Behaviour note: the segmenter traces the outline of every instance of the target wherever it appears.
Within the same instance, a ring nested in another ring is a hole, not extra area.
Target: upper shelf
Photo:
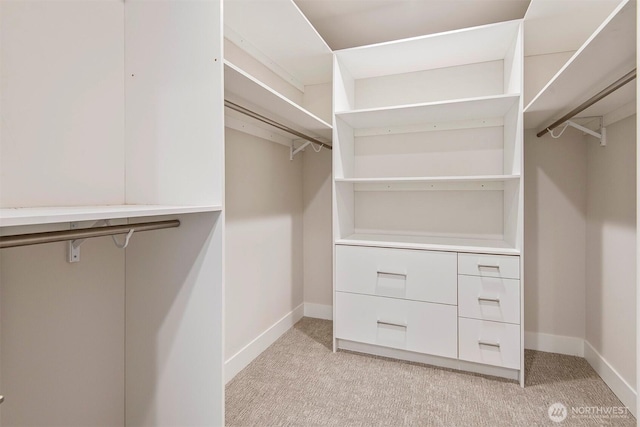
[[[255,111],[272,119],[306,133],[314,134],[331,141],[332,126],[328,123],[293,102],[231,63],[225,59],[224,81],[225,87],[225,98],[233,95],[251,103],[252,107],[243,102],[244,107],[255,109],[256,105],[262,111]]]
[[[359,79],[447,67],[500,60],[508,56],[519,30],[520,20],[492,24],[396,41],[382,43],[336,51],[336,57],[342,65],[348,69],[352,78]]]
[[[180,206],[158,205],[110,205],[106,206],[90,206],[56,207],[12,208],[0,208],[0,227],[20,226],[83,221],[94,221],[106,219],[115,219],[154,216],[183,214],[221,211],[221,206]]]
[[[385,126],[408,126],[429,123],[441,123],[468,120],[489,119],[505,116],[510,109],[519,102],[519,95],[500,95],[493,96],[473,98],[440,102],[435,102],[403,106],[356,110],[345,112],[336,112],[336,117],[340,118],[355,129],[361,129]]]
[[[330,82],[332,77],[332,51],[292,0],[225,0],[224,7],[225,36],[246,50],[251,50],[254,55],[258,53],[262,62],[275,64],[278,69],[287,74],[285,80],[299,87]]]
[[[627,0],[622,2],[525,108],[525,128],[539,128],[562,116],[633,69],[636,63],[636,2]],[[620,99],[618,107],[634,100]]]

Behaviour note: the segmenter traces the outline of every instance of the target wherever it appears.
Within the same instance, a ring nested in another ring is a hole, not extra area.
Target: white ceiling
[[[497,22],[523,18],[531,0],[293,0],[333,50],[435,33]]]

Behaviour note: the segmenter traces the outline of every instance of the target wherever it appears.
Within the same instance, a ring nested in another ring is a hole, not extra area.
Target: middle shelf
[[[355,129],[372,128],[379,127],[383,122],[385,126],[409,126],[430,123],[436,123],[466,121],[503,117],[517,104],[520,98],[520,94],[504,94],[498,95],[477,97],[415,104],[353,110],[336,112],[336,116]]]

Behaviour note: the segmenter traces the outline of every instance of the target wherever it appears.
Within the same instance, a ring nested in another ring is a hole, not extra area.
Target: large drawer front
[[[466,276],[460,275],[458,279],[458,298],[459,316],[470,318],[520,324],[520,280],[490,277]]]
[[[458,274],[492,277],[498,277],[516,279],[520,279],[520,256],[491,255],[463,253],[458,253]]]
[[[457,253],[396,249],[337,245],[336,250],[336,290],[349,292],[447,304],[457,304]]]
[[[457,358],[457,307],[453,306],[340,292],[336,292],[336,312],[335,324],[336,338],[383,346],[451,358]]]
[[[520,369],[521,354],[520,349],[520,326],[506,323],[459,318],[459,359],[468,361],[514,369]]]

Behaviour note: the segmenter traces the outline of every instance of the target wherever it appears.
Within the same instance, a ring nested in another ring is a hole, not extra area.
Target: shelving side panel
[[[334,182],[333,187],[334,191],[333,192],[334,219],[333,223],[334,235],[334,239],[341,239],[354,233],[355,228],[354,220],[355,216],[354,185],[352,184],[338,184]]]
[[[224,154],[223,145],[223,77],[221,1],[173,1],[161,2],[131,1],[125,3],[126,123],[126,203],[149,204],[222,204]]]
[[[521,251],[524,249],[524,179],[510,182],[505,182],[504,187],[504,211],[503,215],[504,221],[504,240],[513,247]]]
[[[355,233],[370,234],[387,234],[477,238],[502,240],[504,234],[503,225],[503,191],[488,190],[484,191],[359,191],[354,194],[354,219]]]
[[[338,56],[334,54],[333,69],[333,112],[346,111],[355,109],[355,80],[346,67],[341,62]]]
[[[203,213],[178,217],[182,223],[179,228],[143,233],[132,239],[126,252],[126,343],[125,348],[126,374],[126,426],[187,425],[217,426],[224,424],[223,328],[224,310],[223,285],[223,213]]]
[[[468,64],[451,67],[417,71],[355,80],[355,109],[377,108],[401,105],[498,95],[504,94],[503,60],[496,60],[487,62]]]
[[[505,117],[504,126],[504,163],[503,170],[508,174],[521,175],[523,167],[523,127],[522,100],[512,107]]]
[[[393,133],[355,137],[354,167],[353,178],[447,176],[503,175],[503,128],[499,126],[489,127],[403,133]]]
[[[334,124],[334,137],[333,158],[333,174],[334,178],[347,178],[355,176],[354,161],[355,148],[354,141],[355,141],[353,128],[352,128],[339,118],[336,118]]]
[[[511,45],[503,62],[504,68],[504,93],[519,94],[523,94],[523,76],[524,62],[523,48],[523,24],[521,23]]]
[[[124,43],[123,4],[118,2],[71,1],[59,2],[32,2],[11,1],[2,2],[0,64],[0,89],[2,109],[2,124],[0,132],[0,207],[15,207],[118,204],[124,203],[124,60]]]

